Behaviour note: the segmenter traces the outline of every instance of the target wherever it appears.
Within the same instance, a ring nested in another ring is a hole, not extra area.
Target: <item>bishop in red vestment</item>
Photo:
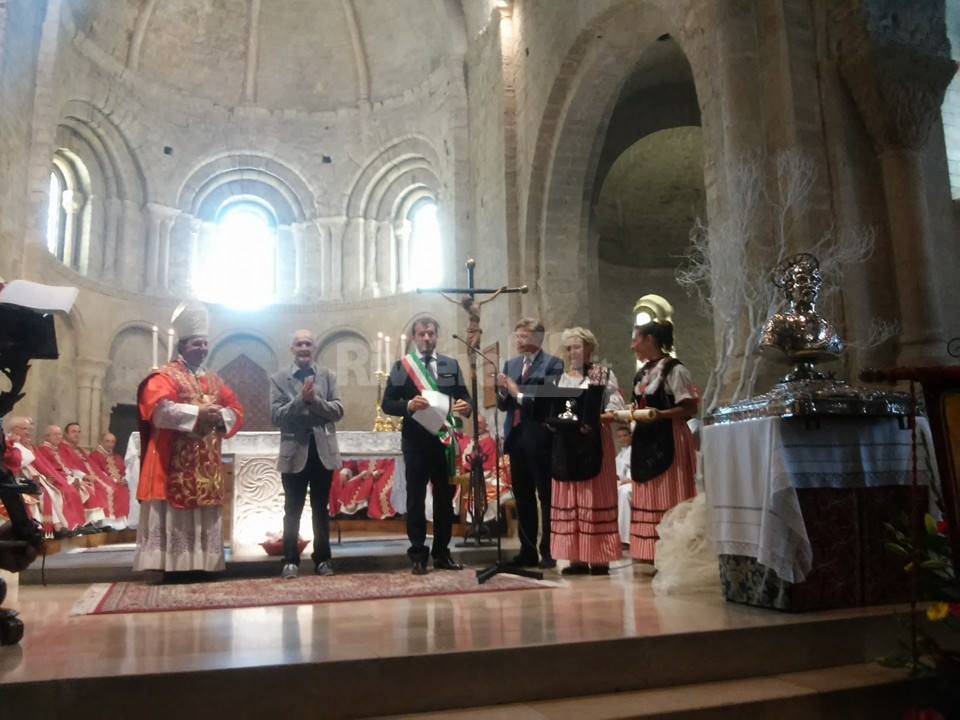
[[[210,572],[225,569],[222,524],[224,492],[221,462],[221,440],[239,431],[243,420],[243,410],[234,392],[214,373],[201,367],[208,353],[208,322],[205,307],[195,304],[174,314],[173,324],[179,338],[177,359],[150,373],[138,388],[141,445],[141,466],[137,497],[142,504],[134,564],[134,570],[157,570],[176,572],[200,570]]]

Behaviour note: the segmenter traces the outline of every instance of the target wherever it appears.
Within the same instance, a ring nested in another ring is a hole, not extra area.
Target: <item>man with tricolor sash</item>
[[[407,552],[416,575],[427,574],[427,561],[432,554],[434,567],[438,569],[459,570],[463,567],[453,560],[448,547],[452,531],[452,505],[455,488],[451,480],[456,471],[458,445],[454,432],[461,416],[470,416],[471,410],[470,399],[459,364],[455,359],[436,352],[438,322],[430,316],[421,316],[414,321],[411,334],[415,349],[393,365],[383,394],[382,408],[385,413],[403,418],[401,434],[407,490],[406,515],[407,531],[411,546]],[[426,547],[426,519],[424,506],[428,482],[432,483],[434,515],[432,551]]]

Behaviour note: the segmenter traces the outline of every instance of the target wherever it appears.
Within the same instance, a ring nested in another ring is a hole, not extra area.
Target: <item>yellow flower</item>
[[[927,610],[927,616],[930,621],[939,621],[944,619],[950,614],[950,608],[948,603],[942,602],[938,602],[931,605]]]

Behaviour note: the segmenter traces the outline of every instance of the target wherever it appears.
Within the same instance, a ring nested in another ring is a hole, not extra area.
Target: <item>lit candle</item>
[[[152,368],[158,368],[158,327],[153,325],[152,330]]]
[[[167,351],[167,361],[172,362],[174,354],[174,332],[173,328],[169,328],[168,330]]]
[[[398,358],[402,359],[406,353],[407,341],[407,337],[403,332],[400,336],[400,342],[398,348]]]
[[[377,335],[378,340],[377,359],[377,372],[384,372],[384,336],[382,332],[378,332]]]
[[[389,336],[385,336],[385,360],[386,364],[389,364],[392,358],[390,350],[391,341]],[[385,368],[385,372],[386,370],[389,368]]]

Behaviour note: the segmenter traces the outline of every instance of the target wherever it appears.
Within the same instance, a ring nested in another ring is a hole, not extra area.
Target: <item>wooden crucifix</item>
[[[474,284],[475,259],[469,258],[465,264],[467,272],[467,288],[417,288],[417,293],[438,293],[449,301],[461,306],[468,313],[468,322],[465,343],[471,348],[469,362],[471,373],[471,397],[473,416],[473,448],[471,467],[471,486],[473,525],[474,537],[479,545],[482,530],[483,516],[486,510],[486,491],[483,467],[486,458],[480,453],[479,425],[476,420],[479,410],[476,362],[479,354],[483,363],[487,361],[480,351],[482,331],[481,322],[481,306],[504,293],[525,293],[529,290],[526,285],[515,287],[502,286],[498,288],[476,288]],[[499,367],[493,367],[493,373],[499,372]],[[498,456],[497,471],[499,479],[499,458]],[[497,539],[499,553],[499,533]]]

